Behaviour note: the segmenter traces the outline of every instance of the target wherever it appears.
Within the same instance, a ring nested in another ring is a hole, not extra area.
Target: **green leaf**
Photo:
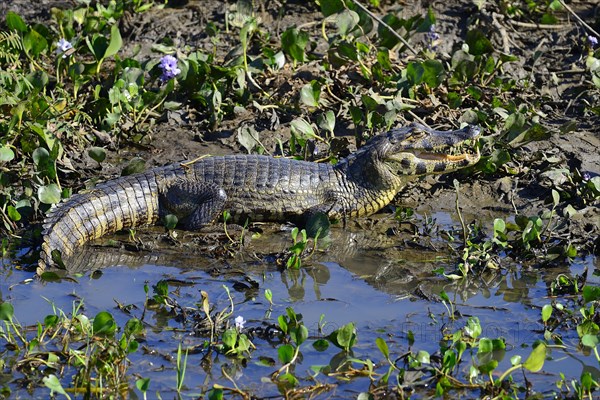
[[[440,298],[444,301],[451,303],[450,299],[446,292],[443,289],[440,293]]]
[[[422,64],[423,72],[422,81],[427,84],[431,88],[435,88],[439,86],[444,80],[445,70],[441,61],[437,60],[427,60]]]
[[[412,86],[416,86],[422,83],[425,70],[423,66],[420,62],[412,62],[407,65],[406,72],[406,77],[408,81]]]
[[[224,398],[224,392],[222,388],[213,387],[208,393],[208,400],[223,400]]]
[[[292,345],[288,344],[283,344],[285,345],[281,345],[278,349],[278,357],[282,364],[287,364],[292,361],[294,353],[294,348]]]
[[[581,339],[581,343],[585,346],[587,347],[594,348],[598,345],[599,341],[600,341],[598,335],[586,334]]]
[[[479,341],[478,349],[478,353],[485,353],[493,351],[493,344],[491,339],[485,338],[481,338]]]
[[[415,358],[417,361],[423,364],[429,364],[430,362],[430,355],[427,351],[421,350],[416,354]]]
[[[503,219],[499,218],[496,218],[493,223],[494,232],[497,233],[504,233],[506,230],[506,225]]]
[[[379,349],[386,359],[389,359],[389,349],[387,344],[384,339],[383,339],[379,337],[376,340],[376,344]]]
[[[145,161],[141,158],[137,157],[132,159],[128,165],[122,170],[121,176],[125,176],[130,175],[137,173],[143,172],[145,169]]]
[[[12,11],[9,11],[6,15],[6,24],[9,29],[19,31],[17,32],[24,33],[28,30],[27,26],[23,20],[19,15]]]
[[[475,339],[481,335],[482,330],[479,319],[476,317],[469,317],[467,324],[464,329],[466,334],[472,338]]]
[[[64,263],[62,259],[62,255],[60,250],[56,249],[55,249],[51,251],[51,258],[54,263],[61,269],[65,270],[66,268]]]
[[[582,290],[583,298],[585,303],[586,303],[600,299],[600,286],[592,286],[586,285]]]
[[[306,224],[306,228],[307,237],[314,238],[323,238],[328,236],[330,231],[330,223],[328,215],[324,212],[318,212],[316,213],[311,213],[308,218]]]
[[[119,29],[117,23],[111,27],[111,36],[110,41],[102,58],[110,57],[118,53],[122,45],[122,40]]]
[[[487,375],[488,374],[496,369],[498,365],[498,361],[494,359],[493,359],[488,362],[478,367],[480,372]]]
[[[106,311],[102,311],[97,314],[93,321],[93,331],[94,335],[101,335],[112,336],[116,332],[117,326],[115,321],[113,317],[110,313]]]
[[[305,48],[308,43],[309,39],[309,35],[303,31],[299,31],[295,28],[289,28],[283,33],[281,37],[282,43],[282,50],[288,55],[295,61],[301,62],[305,61]]]
[[[327,340],[323,339],[318,339],[313,342],[313,348],[318,351],[321,352],[327,350],[329,346],[329,342]]]
[[[20,221],[21,219],[21,215],[14,206],[10,205],[7,208],[7,213],[9,217],[12,221]]]
[[[296,328],[290,331],[290,335],[292,340],[299,346],[303,343],[305,342],[308,337],[308,330],[305,325],[301,325]]]
[[[300,117],[295,119],[291,122],[291,130],[294,135],[298,136],[303,139],[314,139],[318,138],[313,129],[312,125],[308,123],[305,119]]]
[[[51,374],[46,377],[43,378],[43,382],[45,386],[51,390],[50,397],[51,395],[52,397],[55,392],[63,395],[68,399],[70,399],[70,397],[66,392],[62,386],[59,380],[55,375]]]
[[[100,164],[100,163],[104,161],[106,157],[106,150],[100,147],[92,146],[88,151],[88,155],[94,160]]]
[[[300,99],[302,103],[310,107],[319,107],[319,92],[315,92],[311,84],[306,84],[301,88],[300,95]]]
[[[14,308],[12,304],[7,302],[3,302],[1,303],[0,304],[0,320],[5,321],[11,321],[14,315]]]
[[[321,11],[325,17],[326,17],[344,10],[344,4],[342,0],[322,0],[320,1]]]
[[[532,372],[537,372],[541,370],[544,364],[546,356],[547,351],[547,347],[545,343],[539,342],[537,346],[532,351],[527,359],[523,364],[523,367]]]
[[[345,36],[353,30],[359,22],[360,19],[358,14],[354,11],[347,9],[345,9],[336,15],[335,22],[338,28],[338,32],[341,36]]]
[[[178,219],[176,215],[172,214],[166,214],[163,219],[163,223],[166,229],[168,230],[172,230],[176,228],[178,221]]]
[[[5,162],[6,162],[10,161],[14,159],[15,155],[12,149],[6,146],[0,146],[0,161]]]
[[[342,348],[347,351],[353,346],[356,340],[356,328],[354,323],[349,323],[337,330],[336,339],[337,337],[337,344]]]
[[[237,338],[238,334],[236,329],[232,328],[228,329],[223,333],[222,340],[227,349],[234,349],[237,341]]]
[[[150,382],[150,378],[141,378],[137,380],[136,381],[136,387],[143,393],[147,392]]]
[[[327,112],[318,116],[317,120],[318,126],[322,129],[331,133],[331,136],[333,136],[336,122],[336,120],[334,112],[330,110],[327,111]]]
[[[131,319],[127,321],[126,326],[125,324],[124,332],[126,336],[133,336],[141,334],[143,331],[143,325],[139,319],[135,318],[131,318]]]
[[[469,47],[469,53],[476,56],[491,53],[494,51],[491,41],[487,38],[483,32],[477,29],[473,29],[467,33],[465,41]]]
[[[31,55],[35,57],[39,56],[40,53],[48,47],[48,42],[41,34],[34,30],[30,30],[23,38],[23,46],[26,52]]]
[[[547,304],[542,307],[542,320],[543,322],[547,322],[551,316],[553,311],[553,309],[552,305],[548,304]]]
[[[52,183],[48,185],[39,187],[38,190],[38,197],[41,202],[45,204],[55,204],[60,202],[61,196],[61,192],[57,184]]]

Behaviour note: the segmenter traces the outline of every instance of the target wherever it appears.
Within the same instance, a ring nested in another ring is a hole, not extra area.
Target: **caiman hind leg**
[[[162,191],[159,199],[161,207],[161,217],[171,213],[176,216],[184,229],[191,230],[198,230],[216,220],[223,212],[227,196],[224,190],[216,184],[203,182],[195,182],[187,180],[177,180],[169,185]]]

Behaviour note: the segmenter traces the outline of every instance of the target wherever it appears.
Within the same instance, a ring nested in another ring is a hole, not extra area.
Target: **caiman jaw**
[[[436,153],[421,151],[413,151],[414,156],[418,159],[424,161],[446,161],[451,163],[456,162],[460,162],[466,160],[469,162],[469,166],[475,163],[479,160],[480,156],[479,148],[476,148],[476,153],[474,154],[466,152],[461,154],[455,155],[450,154]]]
[[[473,150],[466,145],[466,142],[463,142],[454,147],[443,149],[430,150],[412,149],[405,149],[396,154],[390,154],[387,158],[387,162],[396,175],[410,175],[417,176],[429,174],[440,174],[450,172],[473,165],[479,161],[480,157],[479,147]]]

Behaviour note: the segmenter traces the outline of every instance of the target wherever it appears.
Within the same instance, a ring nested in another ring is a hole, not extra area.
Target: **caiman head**
[[[479,150],[473,150],[474,141],[482,131],[479,127],[469,125],[459,130],[447,131],[435,130],[419,124],[414,123],[406,127],[394,129],[373,138],[352,157],[348,159],[348,172],[356,178],[360,169],[363,180],[370,180],[376,187],[400,190],[407,182],[418,176],[432,174],[443,174],[473,165],[479,161],[480,157]]]

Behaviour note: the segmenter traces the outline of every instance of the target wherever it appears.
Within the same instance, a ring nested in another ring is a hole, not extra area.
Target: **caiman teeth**
[[[415,152],[415,156],[420,159],[423,160],[449,161],[461,161],[469,157],[469,154],[465,153],[457,155],[444,154],[440,153],[419,152]]]
[[[421,151],[414,151],[413,154],[418,158],[422,160],[430,160],[441,161],[458,162],[462,161],[466,159],[470,160],[474,160],[479,159],[480,155],[480,151],[477,146],[473,152],[471,148],[466,149],[467,151],[463,153],[458,153],[461,151],[465,151],[465,149],[460,149],[454,148],[450,149],[449,153],[440,153]]]

